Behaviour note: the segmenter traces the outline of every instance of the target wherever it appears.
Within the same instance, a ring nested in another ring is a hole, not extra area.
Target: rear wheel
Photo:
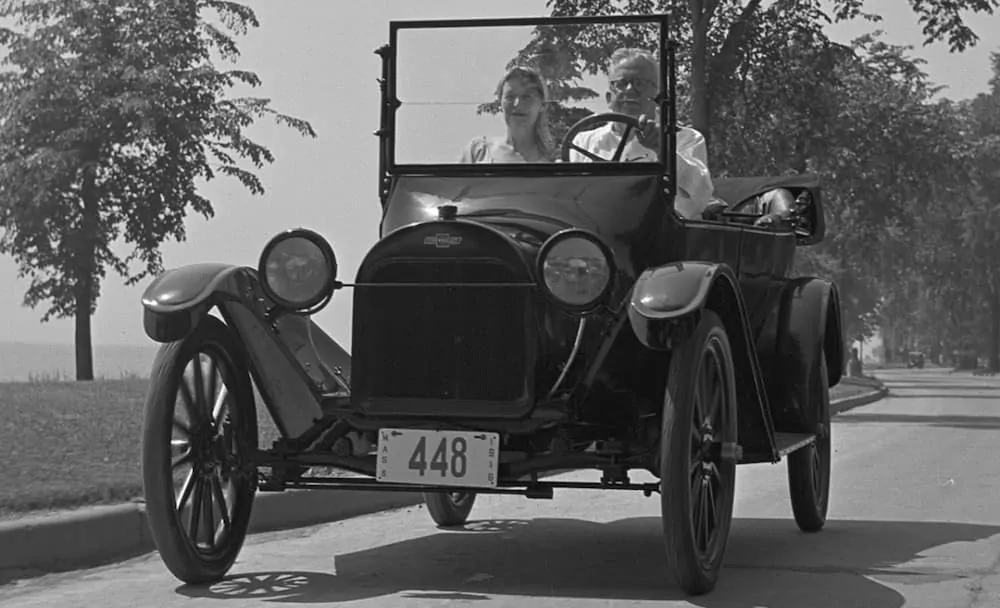
[[[664,407],[660,449],[661,510],[668,566],[675,582],[688,594],[697,595],[711,591],[717,582],[729,535],[734,500],[737,444],[737,411],[734,367],[730,344],[721,320],[713,311],[706,310],[696,331],[684,345],[672,354]]]
[[[817,423],[815,431],[817,435],[815,442],[788,455],[787,468],[791,503],[795,520],[801,531],[816,532],[824,527],[828,510],[831,469],[831,418],[829,396],[828,373],[825,355],[821,355],[813,371],[808,387],[808,398],[802,400],[803,407],[810,408]]]
[[[424,501],[433,520],[440,527],[451,527],[464,525],[467,521],[476,499],[476,494],[471,492],[452,492],[444,493],[428,492],[423,494]]]
[[[147,517],[154,543],[168,569],[179,579],[192,585],[220,580],[231,567],[241,549],[247,533],[256,489],[254,470],[247,460],[257,441],[257,423],[254,399],[246,364],[230,329],[215,317],[208,316],[186,339],[162,346],[156,358],[146,402],[142,455],[142,471]]]

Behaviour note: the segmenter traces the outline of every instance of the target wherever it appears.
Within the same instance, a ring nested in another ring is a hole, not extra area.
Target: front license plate
[[[499,434],[484,432],[448,431],[384,428],[379,433],[376,477],[378,481],[387,482],[449,486],[496,487],[499,461]]]

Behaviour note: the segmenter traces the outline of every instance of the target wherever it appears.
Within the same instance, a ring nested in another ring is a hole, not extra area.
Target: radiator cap
[[[455,205],[447,204],[438,206],[439,218],[443,220],[454,220],[457,216],[458,207]]]

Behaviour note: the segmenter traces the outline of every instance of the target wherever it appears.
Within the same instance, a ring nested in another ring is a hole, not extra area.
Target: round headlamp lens
[[[265,261],[265,279],[272,292],[278,297],[294,305],[307,305],[321,297],[331,278],[331,270],[323,251],[317,244],[307,238],[295,236],[281,240],[270,250]]]
[[[610,266],[602,249],[590,239],[579,237],[568,237],[554,244],[548,251],[542,264],[543,279],[546,287],[555,298],[567,304],[575,306],[586,306],[600,297],[606,288],[611,278]]]

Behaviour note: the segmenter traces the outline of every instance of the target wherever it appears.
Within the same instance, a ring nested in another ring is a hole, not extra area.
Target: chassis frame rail
[[[329,489],[375,491],[443,493],[472,492],[479,494],[505,494],[524,495],[530,498],[552,498],[554,488],[569,489],[620,490],[642,491],[646,497],[660,492],[660,483],[546,481],[499,481],[496,487],[443,486],[380,482],[374,479],[364,478],[338,477],[323,476],[321,477],[306,477],[285,481],[283,489]],[[280,489],[268,489],[262,486],[261,491],[283,491]]]
[[[516,483],[524,476],[570,469],[591,469],[616,471],[622,468],[640,468],[648,466],[650,458],[648,453],[624,456],[594,453],[575,453],[537,455],[501,463],[499,484]],[[274,482],[286,485],[299,481],[297,475],[283,479],[288,471],[300,467],[327,466],[374,478],[376,474],[376,460],[374,455],[356,456],[343,456],[324,451],[308,451],[286,454],[257,450],[252,454],[249,464],[255,468],[268,467],[273,469]]]

